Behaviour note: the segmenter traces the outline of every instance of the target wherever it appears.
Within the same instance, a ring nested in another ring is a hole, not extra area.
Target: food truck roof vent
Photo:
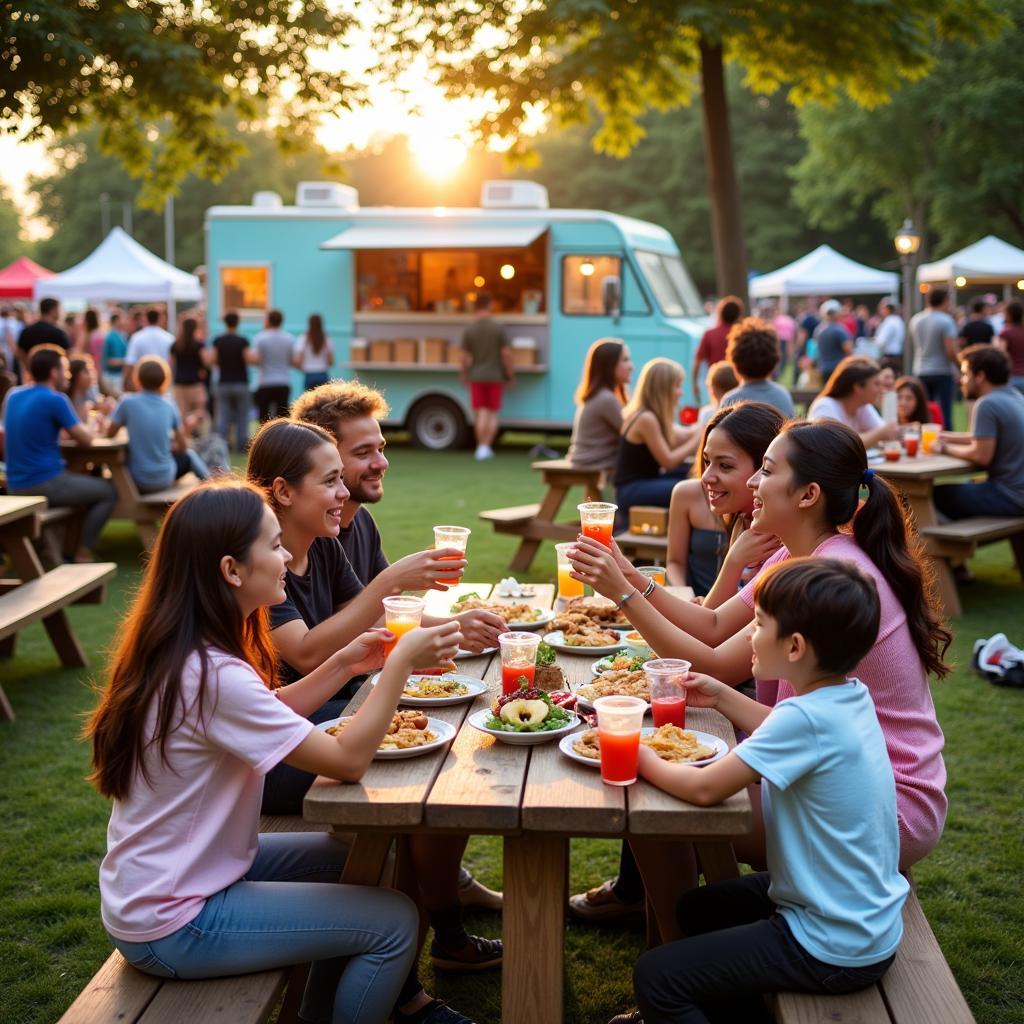
[[[282,207],[282,197],[275,191],[265,190],[267,191],[258,191],[253,194],[252,202],[252,206],[256,208],[269,209],[277,209]]]
[[[547,209],[549,205],[547,189],[541,184],[524,180],[493,180],[483,182],[481,197],[481,207],[490,208]]]
[[[307,182],[298,182],[296,201],[296,207],[326,207],[346,209],[359,209],[358,191],[350,186],[334,182]]]

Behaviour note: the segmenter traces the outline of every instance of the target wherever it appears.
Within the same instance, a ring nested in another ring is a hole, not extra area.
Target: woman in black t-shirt
[[[173,373],[173,393],[184,423],[198,414],[205,415],[207,407],[207,395],[206,386],[207,372],[203,358],[204,346],[197,336],[198,322],[193,317],[182,320],[181,328],[170,351],[170,361]]]

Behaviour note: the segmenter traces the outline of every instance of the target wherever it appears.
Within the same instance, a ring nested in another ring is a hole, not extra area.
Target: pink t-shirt
[[[909,864],[921,859],[937,844],[942,832],[948,804],[944,793],[946,774],[942,753],[944,738],[935,713],[927,673],[911,637],[903,608],[879,570],[850,535],[836,535],[821,543],[813,555],[851,561],[874,578],[881,602],[880,630],[875,646],[850,673],[868,686],[883,733],[896,782],[902,863]],[[756,681],[758,701],[771,705],[795,694],[788,681]],[[783,546],[766,561],[758,576],[771,566],[790,557]],[[739,592],[744,603],[752,607],[756,577]]]
[[[205,724],[200,723],[196,704],[199,676],[199,655],[192,654],[181,677],[185,709],[184,722],[167,737],[167,766],[160,764],[159,752],[151,748],[145,755],[153,787],[139,777],[126,800],[115,800],[107,833],[108,851],[100,867],[101,916],[106,929],[114,937],[133,942],[153,941],[174,933],[198,915],[207,899],[245,876],[257,853],[259,815],[265,774],[288,755],[307,737],[314,726],[280,701],[247,663],[215,649],[209,652]],[[156,707],[150,709],[148,731],[152,731]]]

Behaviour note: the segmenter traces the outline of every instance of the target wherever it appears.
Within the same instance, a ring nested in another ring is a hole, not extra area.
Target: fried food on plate
[[[539,620],[544,614],[543,609],[535,607],[525,603],[518,603],[512,604],[485,600],[478,597],[469,597],[452,605],[452,612],[458,612],[474,609],[481,609],[495,613],[507,623],[514,622],[523,622],[530,623]]]
[[[655,733],[641,738],[640,742],[654,750],[661,759],[671,763],[685,763],[704,760],[714,755],[715,749],[700,743],[692,732],[688,732],[673,724],[666,724],[658,728]]]
[[[609,670],[596,677],[594,682],[580,686],[577,690],[578,695],[589,701],[605,696],[620,695],[637,697],[649,703],[651,698],[649,686],[644,671],[616,670]]]
[[[437,739],[437,735],[427,728],[428,718],[420,712],[400,709],[393,717],[387,732],[379,744],[378,750],[403,750],[425,745]],[[339,735],[351,719],[344,719],[325,731],[331,735]]]
[[[596,729],[591,729],[582,733],[578,736],[573,744],[573,750],[582,756],[595,760],[599,760],[600,754],[598,732]]]
[[[441,698],[465,695],[469,690],[464,684],[455,679],[442,678],[428,679],[421,678],[408,680],[403,691],[403,696],[417,698]]]
[[[629,622],[620,608],[613,602],[605,598],[596,596],[586,596],[571,599],[567,606],[567,612],[584,614],[594,621],[607,625],[628,626]]]

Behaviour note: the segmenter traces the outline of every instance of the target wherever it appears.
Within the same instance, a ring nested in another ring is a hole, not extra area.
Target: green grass
[[[93,657],[90,670],[60,670],[41,626],[20,634],[16,658],[0,663],[0,679],[18,714],[17,722],[0,725],[0,835],[0,1024],[47,1024],[58,1017],[108,955],[110,947],[98,917],[97,868],[104,851],[108,806],[83,779],[88,769],[87,750],[77,737],[84,716],[94,701],[90,683],[102,674],[104,653],[115,632],[141,564],[138,543],[128,525],[118,523],[105,532],[100,555],[117,560],[121,569],[104,605],[71,608],[73,626]],[[950,812],[943,842],[914,872],[924,909],[976,1017],[984,1024],[1020,1019],[1019,993],[1024,991],[1024,903],[1019,896],[1024,869],[1024,849],[1020,793],[1024,776],[1024,693],[993,688],[968,671],[972,640],[1000,630],[1023,642],[1024,592],[1005,543],[986,548],[973,564],[979,581],[962,591],[965,613],[955,624],[955,673],[932,689],[947,742]],[[472,526],[469,578],[488,580],[505,576],[516,538],[495,536],[475,515],[482,508],[520,504],[541,490],[524,447],[503,450],[493,462],[476,463],[467,454],[429,454],[406,448],[393,449],[385,499],[375,510],[391,558],[430,544],[430,525],[441,520]],[[631,969],[644,944],[640,926],[593,928],[569,925],[566,942],[566,1021],[594,1024],[631,1005]],[[428,987],[483,1023],[499,1019],[500,975],[434,977],[428,964],[423,971]],[[572,843],[571,881],[575,892],[615,872],[616,844],[591,840]],[[472,839],[468,863],[486,884],[501,886],[501,846],[497,838]],[[544,545],[528,577],[537,581],[553,578],[553,549]],[[491,914],[470,917],[470,926],[481,934],[500,935],[500,920]]]

